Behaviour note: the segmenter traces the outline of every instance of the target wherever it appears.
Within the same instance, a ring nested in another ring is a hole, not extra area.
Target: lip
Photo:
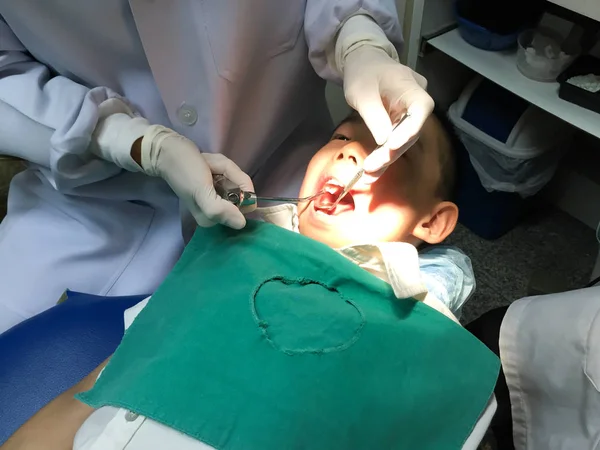
[[[337,176],[329,174],[321,176],[317,184],[318,187],[317,192],[323,189],[328,182],[333,182],[341,187],[345,187],[346,183],[342,182]],[[365,193],[370,190],[368,185],[361,184],[360,179],[353,187],[349,192],[349,193],[353,195],[356,193]],[[350,177],[346,176],[347,177],[341,177],[350,181]]]

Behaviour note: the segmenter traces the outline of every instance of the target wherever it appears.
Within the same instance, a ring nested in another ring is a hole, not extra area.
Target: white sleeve
[[[44,174],[57,189],[67,189],[91,183],[113,176],[122,169],[113,163],[97,157],[90,151],[89,146],[100,115],[99,106],[108,99],[119,99],[124,105],[128,105],[127,101],[109,88],[97,87],[90,89],[63,76],[54,75],[49,68],[32,58],[4,20],[0,16],[0,110],[3,114],[3,123],[0,127],[0,153],[19,157],[46,167]]]
[[[397,53],[395,48],[400,49],[403,43],[402,31],[399,22],[395,0],[307,0],[305,12],[304,31],[309,50],[309,59],[316,72],[323,78],[341,83],[341,72],[335,65],[335,55],[338,50],[337,42],[340,43],[339,51],[343,53],[342,49],[359,41],[365,43],[369,41],[373,45],[387,49],[390,55]]]

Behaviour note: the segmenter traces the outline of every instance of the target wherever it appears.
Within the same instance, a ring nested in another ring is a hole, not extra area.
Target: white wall
[[[549,0],[551,2],[577,12],[583,15],[591,18],[597,21],[600,21],[600,2],[597,0]]]

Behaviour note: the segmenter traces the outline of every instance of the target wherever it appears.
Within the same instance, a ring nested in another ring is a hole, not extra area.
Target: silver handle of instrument
[[[256,204],[257,199],[255,194],[251,192],[245,192],[236,184],[223,175],[217,174],[213,174],[213,182],[215,190],[220,197],[232,203],[237,207],[248,206]]]

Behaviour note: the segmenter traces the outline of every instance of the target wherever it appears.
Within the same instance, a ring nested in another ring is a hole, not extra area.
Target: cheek
[[[418,222],[417,214],[411,208],[402,208],[395,205],[384,206],[382,205],[372,212],[358,211],[334,225],[322,226],[315,226],[305,214],[301,213],[299,220],[300,232],[304,235],[335,248],[369,242],[407,242],[411,243],[415,240],[411,234]]]
[[[326,167],[326,160],[322,155],[318,153],[311,160],[306,171],[300,191],[299,196],[302,197],[308,196],[314,194],[321,175]]]
[[[355,231],[362,234],[370,240],[382,242],[409,241],[418,222],[418,214],[414,209],[406,205],[399,206],[398,204],[382,204],[368,214],[363,215],[362,219],[358,220],[361,229]]]

